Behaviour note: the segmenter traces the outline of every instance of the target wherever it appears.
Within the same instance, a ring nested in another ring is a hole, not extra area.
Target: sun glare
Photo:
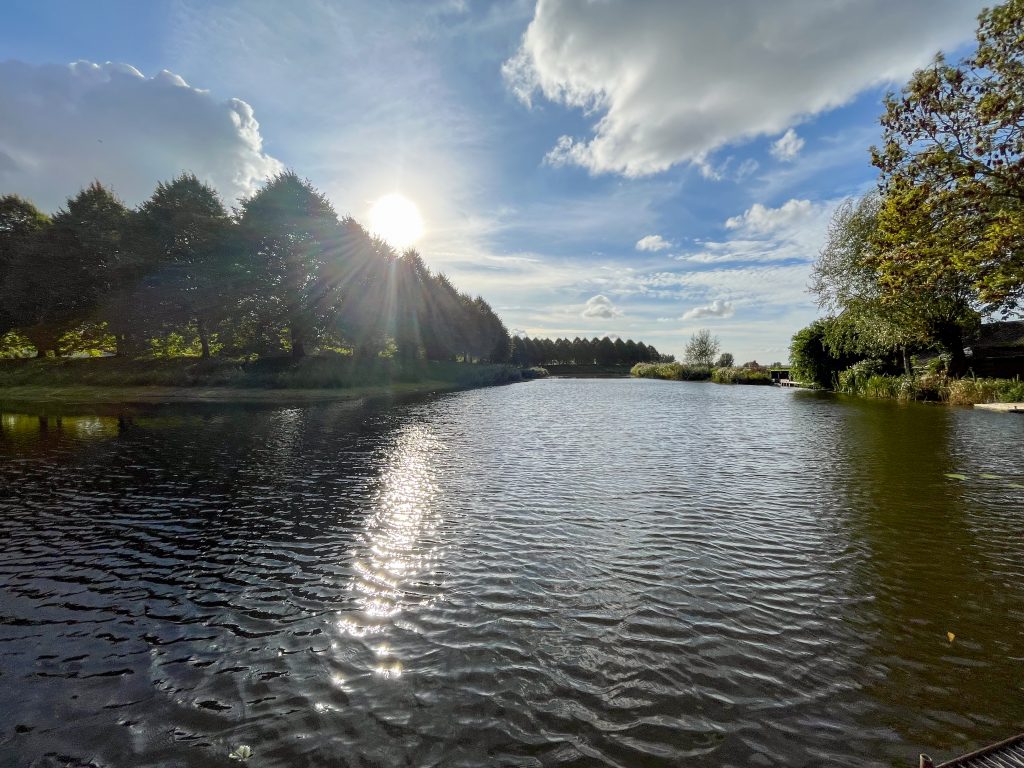
[[[399,250],[409,247],[421,237],[424,231],[423,220],[415,203],[400,194],[389,194],[377,199],[370,212],[370,227],[372,232]]]

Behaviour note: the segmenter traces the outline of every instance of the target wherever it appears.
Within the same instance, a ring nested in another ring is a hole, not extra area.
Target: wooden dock
[[[812,385],[792,380],[788,378],[781,378],[774,381],[779,387],[785,387],[812,388]]]
[[[1001,412],[1014,413],[1024,413],[1024,403],[1019,402],[1015,403],[991,403],[975,404],[974,408]]]
[[[1024,768],[1024,734],[1020,734],[1009,739],[940,764],[935,764],[929,756],[922,754],[919,761],[919,768]]]

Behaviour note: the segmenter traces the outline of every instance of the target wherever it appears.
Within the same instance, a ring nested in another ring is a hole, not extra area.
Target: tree
[[[66,296],[83,306],[94,302],[96,319],[104,323],[114,337],[117,356],[130,356],[140,351],[146,315],[140,292],[141,282],[149,267],[144,254],[137,247],[135,214],[110,190],[98,182],[94,182],[69,200],[53,217],[52,240],[49,247],[54,258],[74,266],[76,277],[74,291]]]
[[[927,226],[928,212],[895,209],[895,198],[869,194],[857,201],[847,201],[836,210],[830,224],[827,239],[812,270],[811,292],[816,294],[819,305],[836,319],[826,326],[826,344],[832,352],[885,359],[901,356],[905,371],[909,372],[909,352],[938,344],[944,347],[953,359],[963,362],[964,337],[971,334],[978,320],[969,303],[970,287],[962,275],[950,271],[943,279],[918,280],[914,290],[891,291],[880,282],[877,256],[879,247],[894,246],[910,226]]]
[[[12,274],[15,264],[26,259],[28,253],[35,249],[40,233],[49,226],[51,220],[30,202],[16,195],[6,195],[0,198],[0,336],[4,335],[18,324],[16,305],[22,292],[28,288],[17,282]]]
[[[734,367],[734,356],[730,353],[722,353],[715,364],[715,367],[726,368]]]
[[[881,187],[888,205],[881,213],[884,233],[875,263],[883,286],[893,293],[911,294],[921,287],[953,283],[964,276],[976,301],[987,311],[1017,312],[1024,290],[1024,45],[1024,0],[1012,0],[980,13],[976,53],[950,66],[940,53],[929,67],[916,72],[900,94],[887,96],[882,148],[872,148],[872,161],[882,172]],[[915,226],[901,227],[900,216],[910,213]],[[921,213],[929,219],[922,227]]]
[[[819,319],[799,331],[793,336],[790,349],[791,376],[794,380],[827,388],[834,388],[839,373],[857,361],[857,357],[844,353],[834,353],[826,341],[830,332],[829,325],[834,321],[830,319]],[[755,361],[744,365],[744,367],[758,367]]]
[[[595,340],[595,355],[596,363],[601,366],[610,366],[615,365],[617,356],[615,346],[610,337],[606,336],[599,340]]]
[[[340,223],[330,202],[307,181],[302,180],[293,171],[285,171],[272,178],[259,190],[241,203],[240,222],[241,238],[248,252],[250,286],[259,303],[254,309],[258,316],[262,333],[269,339],[286,333],[292,357],[301,358],[329,327],[338,309],[340,277],[327,267],[328,261],[365,256],[363,252],[342,247]]]
[[[192,174],[183,174],[168,183],[161,182],[152,196],[141,207],[137,221],[138,246],[154,269],[146,279],[149,310],[166,326],[173,328],[194,325],[200,344],[202,358],[210,357],[210,335],[219,322],[230,314],[235,301],[235,290],[239,276],[230,241],[232,230],[231,222],[216,192]]]
[[[685,350],[685,358],[688,363],[700,366],[711,367],[716,355],[720,348],[720,343],[717,337],[713,337],[709,329],[701,329],[693,335]]]

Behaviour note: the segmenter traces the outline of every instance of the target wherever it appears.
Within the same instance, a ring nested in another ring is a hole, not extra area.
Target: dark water
[[[634,380],[549,380],[402,403],[269,409],[167,408],[126,415],[43,417],[6,410],[0,420],[0,766],[221,766],[242,743],[254,749],[249,766],[878,766],[915,764],[918,750],[944,756],[1024,730],[1024,417],[850,400],[797,391]]]

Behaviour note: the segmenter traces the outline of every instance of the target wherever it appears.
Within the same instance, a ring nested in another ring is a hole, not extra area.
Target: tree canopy
[[[980,13],[976,52],[951,65],[940,53],[929,67],[916,72],[899,94],[889,94],[884,105],[882,146],[872,149],[872,161],[880,169],[883,197],[875,258],[881,285],[890,293],[903,294],[925,287],[934,290],[965,278],[975,302],[985,311],[1017,312],[1024,290],[1024,44],[1024,0],[1012,0]]]
[[[213,189],[190,173],[159,184],[151,197],[136,209],[128,209],[109,189],[96,182],[73,196],[51,219],[17,196],[0,197],[0,334],[10,348],[34,347],[39,356],[87,350],[125,355],[184,354],[246,358],[287,354],[297,358],[314,351],[347,354],[365,360],[394,355],[410,366],[421,360],[507,361],[510,354],[510,334],[486,300],[459,291],[443,274],[434,274],[414,250],[400,255],[350,218],[339,218],[326,197],[291,170],[275,176],[230,214]]]

